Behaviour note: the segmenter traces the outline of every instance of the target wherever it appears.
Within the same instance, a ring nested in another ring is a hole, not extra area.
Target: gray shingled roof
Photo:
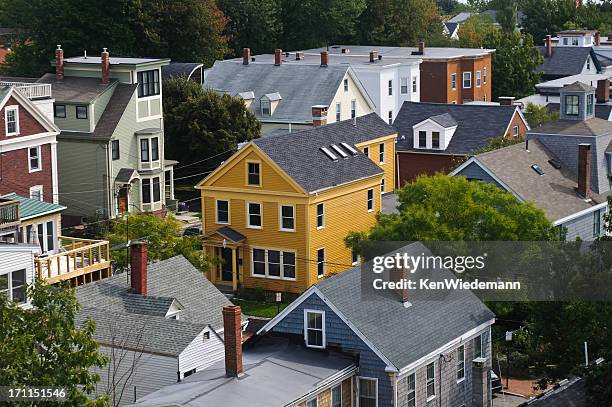
[[[137,173],[137,170],[130,168],[121,168],[117,174],[116,179],[115,177],[115,182],[120,183],[127,183],[131,180],[135,173]]]
[[[249,108],[260,121],[270,121],[312,123],[312,105],[330,105],[349,67],[336,65],[325,67],[314,65],[302,65],[284,64],[278,67],[271,64],[254,64],[244,65],[240,62],[231,61],[217,61],[205,74],[204,86],[234,96],[242,92],[253,91],[255,98]],[[260,100],[262,96],[278,92],[282,98],[271,116],[262,116],[260,109]]]
[[[347,150],[342,149],[349,155],[347,159],[340,158],[334,162],[319,148],[326,147],[333,151],[330,146],[334,143],[340,147],[340,143],[344,142],[354,147],[358,143],[394,134],[393,128],[386,123],[375,113],[356,118],[356,126],[352,119],[293,133],[288,133],[261,138],[252,142],[258,147],[278,165],[306,191],[311,193],[320,190],[360,179],[382,174],[383,170],[360,151],[355,157]]]
[[[430,117],[430,119],[442,126],[446,128],[447,128],[459,125],[458,124],[452,116],[448,113],[445,113],[441,114]]]
[[[546,391],[535,398],[521,404],[517,407],[587,407],[587,391],[585,388],[585,380],[579,377],[574,377],[563,383],[560,383],[553,388]]]
[[[205,329],[206,325],[153,316],[115,312],[104,309],[87,307],[80,310],[76,319],[78,325],[84,324],[87,319],[93,320],[97,326],[93,338],[101,344],[133,350],[140,352],[157,354],[176,357]]]
[[[511,146],[477,155],[475,158],[493,173],[499,179],[524,200],[532,203],[537,207],[543,210],[548,218],[554,221],[592,207],[592,206],[605,201],[605,197],[593,193],[591,201],[587,202],[576,193],[577,179],[573,170],[562,164],[560,169],[556,169],[549,161],[554,160],[562,162],[538,140],[530,140],[528,151],[524,142]],[[541,177],[531,166],[537,164],[545,172]]]
[[[388,295],[376,294],[371,301],[364,300],[362,287],[372,287],[368,284],[362,285],[361,276],[361,265],[319,282],[316,286],[333,305],[387,358],[398,368],[404,367],[457,338],[474,328],[493,319],[494,315],[471,291],[453,290],[442,300],[433,297],[439,295],[429,291],[419,291],[420,299],[408,299],[413,305],[406,308],[395,293]],[[403,247],[400,251],[417,256],[430,251],[419,242]],[[454,275],[447,271],[439,271],[438,276],[450,277]]]
[[[216,232],[235,242],[239,242],[244,240],[247,238],[246,237],[237,231],[227,226],[224,226],[216,230]]]
[[[515,112],[516,108],[512,106],[482,105],[462,105],[430,103],[404,102],[393,124],[398,133],[398,142],[396,147],[398,151],[414,151],[450,154],[468,154],[473,153],[487,146],[490,140],[501,136],[507,128]],[[433,150],[415,149],[413,142],[413,126],[429,118],[438,117],[445,114],[450,115],[457,128],[446,150]]]
[[[162,303],[160,297],[169,300],[176,299],[184,308],[180,315],[182,320],[195,323],[211,325],[215,330],[221,329],[223,325],[222,316],[222,308],[231,304],[229,300],[185,258],[180,255],[169,259],[149,264],[147,276],[147,297],[142,297],[138,301],[133,298],[138,297],[128,292],[127,274],[119,274],[77,288],[77,299],[83,306],[109,310],[114,312],[129,313],[135,310],[152,315],[159,315],[163,312],[160,308],[169,302]]]
[[[587,92],[591,92],[596,90],[595,88],[579,81],[575,81],[575,82],[566,85],[562,87],[561,91],[566,92],[570,92],[575,91],[582,92],[586,91]]]
[[[37,82],[42,83],[47,83],[52,85],[52,96],[57,102],[76,103],[89,103],[96,99],[103,93],[115,86],[118,81],[112,78],[108,84],[101,84],[101,77],[77,77],[65,76],[61,82],[57,80],[55,74],[47,73],[42,76]]]
[[[188,77],[192,74],[194,70],[203,66],[201,63],[189,63],[175,62],[171,62],[169,65],[162,66],[161,70],[162,74],[162,78],[166,79],[166,78],[183,76]]]
[[[574,135],[585,136],[598,136],[607,135],[612,133],[612,122],[596,117],[594,117],[583,121],[581,120],[557,120],[549,122],[531,130],[531,133],[554,134]]]
[[[459,24],[460,23],[452,22],[449,21],[444,23],[448,31],[450,36],[452,36]]]
[[[590,47],[562,47],[557,46],[552,48],[552,57],[546,57],[546,47],[538,46],[537,49],[544,58],[544,62],[536,67],[536,71],[541,72],[545,75],[550,76],[555,76],[560,77],[573,75],[581,73],[585,65],[588,56],[590,55],[599,71],[597,56]]]

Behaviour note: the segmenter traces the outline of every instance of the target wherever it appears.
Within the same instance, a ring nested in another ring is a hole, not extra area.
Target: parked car
[[[501,380],[493,370],[490,371],[491,383],[491,389],[493,393],[500,392],[502,389],[502,384]]]

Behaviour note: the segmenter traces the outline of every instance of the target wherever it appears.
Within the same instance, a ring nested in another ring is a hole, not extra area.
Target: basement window
[[[545,175],[544,174],[544,172],[539,165],[535,164],[531,166],[532,169],[541,176]]]

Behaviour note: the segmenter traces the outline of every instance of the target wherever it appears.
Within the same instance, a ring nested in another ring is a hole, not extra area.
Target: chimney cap
[[[59,50],[63,49],[61,47],[61,44],[57,44],[57,49]]]
[[[103,52],[108,52],[106,47],[104,47],[103,50]]]

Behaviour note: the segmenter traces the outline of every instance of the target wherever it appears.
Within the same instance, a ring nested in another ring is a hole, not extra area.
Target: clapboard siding
[[[215,362],[224,358],[224,343],[215,333],[207,327],[203,332],[198,335],[183,351],[179,356],[178,362],[179,370],[183,376],[185,372],[195,369],[199,371],[209,366]],[[209,340],[202,338],[207,331],[210,336]]]
[[[109,358],[109,363],[102,369],[95,368],[91,369],[100,375],[101,379],[96,388],[96,395],[109,394],[111,406],[113,403],[113,392],[109,390],[115,387],[115,402],[121,405],[126,405],[134,402],[134,394],[136,390],[136,398],[140,398],[163,387],[177,382],[177,376],[178,362],[176,358],[124,350],[116,350],[114,358],[110,347],[102,346],[98,350]],[[113,370],[115,379],[123,376],[123,380],[113,379]],[[125,389],[121,397],[120,393],[125,384]],[[132,364],[136,362],[136,368],[132,369]],[[114,386],[108,384],[115,382]]]
[[[27,250],[19,249],[21,250],[11,250],[10,246],[0,248],[0,275],[7,274],[19,270],[26,269],[26,281],[29,285],[34,281],[35,277],[34,260],[33,249]],[[23,306],[29,307],[29,301]]]
[[[599,236],[594,236],[594,227],[595,211],[594,211],[562,223],[562,226],[566,228],[566,241],[573,241],[579,238],[584,241],[590,241],[595,239]],[[600,233],[602,233],[604,222],[604,216],[608,208],[603,208],[599,211],[600,223]]]

